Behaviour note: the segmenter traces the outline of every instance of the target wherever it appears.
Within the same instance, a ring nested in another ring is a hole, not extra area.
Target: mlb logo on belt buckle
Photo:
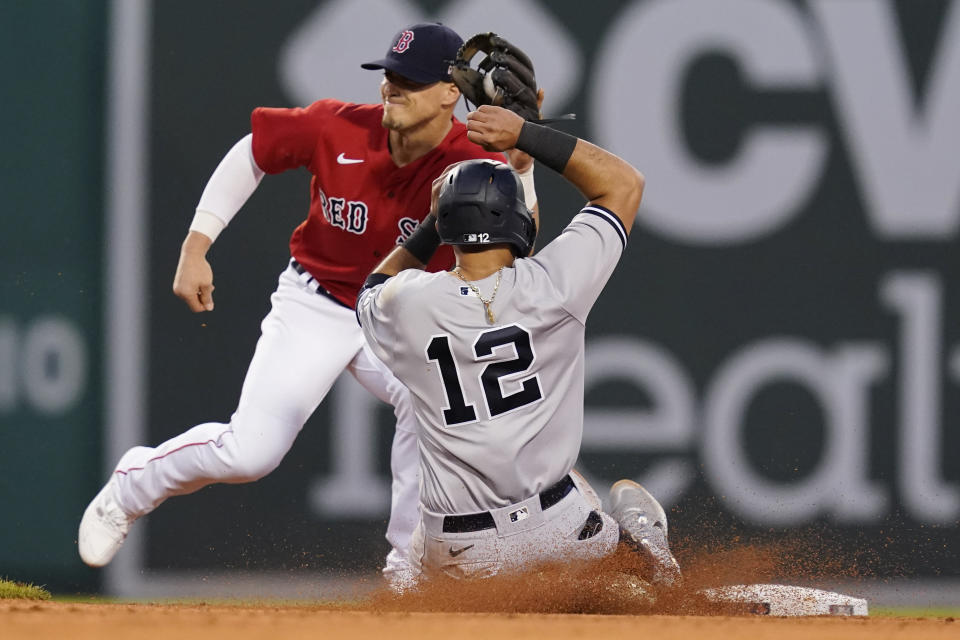
[[[511,522],[517,522],[525,519],[529,517],[529,511],[528,507],[521,507],[521,508],[509,513],[508,515]]]

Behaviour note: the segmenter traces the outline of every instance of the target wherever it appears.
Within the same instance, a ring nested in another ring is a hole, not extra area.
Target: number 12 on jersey
[[[474,362],[494,359],[496,348],[512,345],[516,355],[514,359],[490,362],[483,370],[479,377],[483,392],[483,399],[490,419],[539,401],[542,397],[538,376],[534,374],[519,381],[520,390],[505,396],[501,384],[501,378],[522,374],[530,369],[536,358],[528,331],[516,324],[485,331],[479,334],[473,344]],[[448,406],[442,410],[445,425],[452,426],[477,421],[476,406],[474,402],[468,402],[462,387],[458,365],[450,348],[450,335],[439,335],[432,337],[426,349],[427,362],[437,362]]]

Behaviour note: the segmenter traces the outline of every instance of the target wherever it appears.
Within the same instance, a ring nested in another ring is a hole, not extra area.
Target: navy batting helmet
[[[504,243],[510,244],[517,256],[522,257],[529,254],[536,237],[536,230],[531,211],[525,205],[522,185],[513,170],[503,163],[477,159],[464,162],[453,169],[446,177],[439,193],[436,212],[438,233],[443,242],[452,245],[478,245]]]

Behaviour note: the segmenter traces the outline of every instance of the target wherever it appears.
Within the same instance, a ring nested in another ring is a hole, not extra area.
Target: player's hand
[[[528,153],[512,148],[505,151],[510,166],[518,173],[522,173],[526,171],[533,165],[534,160]],[[537,92],[537,102],[538,112],[542,109],[542,105],[544,100],[544,92],[542,88]]]
[[[183,299],[193,312],[212,311],[214,307],[212,293],[214,289],[212,269],[205,256],[207,250],[211,243],[209,238],[197,232],[191,232],[183,244],[173,283],[173,293]]]
[[[504,108],[490,105],[482,105],[475,111],[467,114],[467,133],[468,139],[489,151],[505,151],[514,147],[524,122],[520,116]]]

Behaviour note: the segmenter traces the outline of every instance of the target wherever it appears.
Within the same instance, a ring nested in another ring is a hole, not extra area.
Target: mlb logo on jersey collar
[[[470,292],[469,288],[465,286],[461,286],[460,289],[460,294],[463,296],[468,296]]]

